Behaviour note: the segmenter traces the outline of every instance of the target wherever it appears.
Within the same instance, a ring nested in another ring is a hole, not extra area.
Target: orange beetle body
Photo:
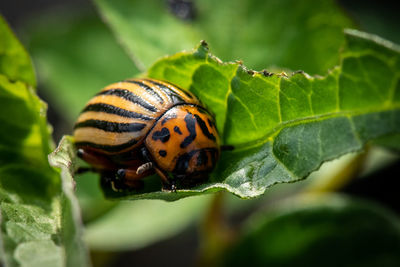
[[[141,179],[154,173],[158,174],[162,179],[164,186],[169,189],[176,189],[175,184],[189,186],[204,180],[215,166],[220,154],[220,141],[213,117],[194,95],[166,82],[150,79],[132,79],[109,85],[89,101],[77,120],[74,130],[75,143],[80,157],[91,165],[93,170],[101,173],[102,181],[108,184],[117,191],[127,188],[139,188],[142,184]]]

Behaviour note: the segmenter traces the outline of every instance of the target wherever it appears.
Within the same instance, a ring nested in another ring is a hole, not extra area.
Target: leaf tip
[[[195,54],[201,57],[201,58],[205,58],[209,51],[209,47],[207,42],[205,40],[201,40],[199,45],[196,50]]]
[[[201,40],[200,42],[200,46],[205,47],[207,50],[208,48],[208,44],[205,40]]]

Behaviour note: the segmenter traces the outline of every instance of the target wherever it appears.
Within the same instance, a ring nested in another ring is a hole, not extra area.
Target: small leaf
[[[0,59],[0,65],[5,68],[0,70],[0,122],[2,126],[0,132],[0,244],[1,262],[8,266],[84,266],[88,264],[87,252],[80,239],[80,216],[78,207],[71,207],[71,202],[75,201],[73,195],[66,190],[65,182],[62,190],[58,173],[48,163],[47,156],[53,148],[45,115],[46,111],[46,106],[35,94],[32,88],[27,84],[26,77],[34,77],[32,67],[29,74],[29,68],[20,68],[17,73],[14,65],[4,65],[15,56],[15,62],[19,64],[20,59],[25,57],[25,52],[22,48],[14,50],[6,57]],[[18,43],[11,31],[7,29],[0,32],[0,39],[2,43],[14,44]],[[22,76],[14,76],[21,71]],[[0,24],[4,21],[0,17]]]
[[[29,56],[25,49],[15,37],[13,32],[11,31],[4,18],[0,16],[0,34],[1,38],[0,43],[0,73],[6,75],[10,80],[15,81],[19,80],[24,82],[34,87],[36,86],[36,80],[33,68],[33,65]]]
[[[149,77],[165,80],[195,92],[216,115],[217,125],[225,144],[234,145],[236,149],[223,153],[215,171],[211,175],[209,182],[193,188],[179,190],[175,193],[160,191],[161,185],[153,179],[146,179],[146,185],[143,191],[119,194],[106,189],[107,197],[131,199],[156,198],[174,200],[186,196],[218,191],[223,189],[243,198],[255,197],[264,193],[267,188],[275,184],[299,181],[318,168],[324,162],[348,153],[361,150],[366,142],[379,137],[400,132],[400,95],[398,87],[400,75],[400,48],[375,36],[353,31],[346,31],[346,45],[343,51],[341,64],[324,77],[312,77],[300,71],[291,76],[253,72],[236,63],[223,63],[209,54],[204,43],[195,52],[184,52],[159,60],[148,72]]]
[[[240,266],[247,265],[250,259],[253,266],[398,266],[400,262],[400,256],[398,252],[400,248],[400,221],[398,217],[383,208],[372,203],[349,199],[342,196],[326,195],[309,199],[301,199],[297,198],[288,203],[278,206],[268,212],[260,212],[255,216],[243,227],[244,231],[237,243],[225,253],[220,262],[220,266]]]
[[[248,66],[254,69],[261,69],[271,66],[285,67],[296,70],[301,69],[313,74],[322,74],[338,63],[338,50],[343,41],[343,28],[354,26],[334,1],[298,1],[294,0],[266,1],[253,0],[249,1],[237,0],[211,1],[213,0],[189,1],[193,6],[193,15],[186,20],[180,20],[179,15],[175,15],[168,2],[163,0],[141,1],[119,0],[114,1],[94,0],[101,14],[123,46],[127,49],[135,63],[143,69],[147,68],[157,59],[167,54],[171,54],[194,46],[199,40],[204,39],[209,41],[215,53],[224,60],[240,59],[245,61]]]

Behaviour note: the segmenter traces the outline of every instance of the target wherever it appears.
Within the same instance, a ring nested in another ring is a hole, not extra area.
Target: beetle
[[[195,95],[170,83],[154,79],[145,78],[141,79],[130,79],[111,84],[103,89],[90,100],[80,114],[74,127],[74,137],[78,155],[92,167],[87,169],[101,173],[102,184],[108,184],[115,192],[127,189],[140,189],[143,185],[143,178],[156,173],[162,179],[163,189],[176,190],[177,184],[190,187],[205,180],[214,168],[220,155],[220,139],[216,126],[214,116],[209,112]]]

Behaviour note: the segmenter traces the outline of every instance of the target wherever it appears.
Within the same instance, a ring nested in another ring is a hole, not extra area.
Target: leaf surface
[[[22,76],[14,75],[15,66],[10,65],[10,69],[0,70],[0,122],[2,126],[0,132],[0,227],[0,249],[1,261],[8,266],[84,266],[88,264],[87,251],[80,238],[81,232],[81,227],[79,208],[74,204],[76,200],[71,190],[71,181],[61,181],[57,171],[50,167],[47,157],[53,146],[45,116],[46,106],[36,95],[31,86],[27,84],[26,77],[34,77],[33,69],[27,74],[21,71]],[[20,44],[8,28],[7,31],[0,31],[0,38],[2,42],[16,45],[8,48],[16,54],[8,54],[12,59],[15,55],[16,65],[25,55]],[[0,66],[4,64],[11,58],[0,58]],[[6,28],[4,21],[0,18],[0,28]]]
[[[36,86],[36,80],[32,62],[28,54],[25,49],[17,39],[7,24],[4,18],[0,15],[0,35],[2,38],[0,44],[0,73],[6,75],[10,80],[15,81],[21,81],[26,83],[34,87]]]

